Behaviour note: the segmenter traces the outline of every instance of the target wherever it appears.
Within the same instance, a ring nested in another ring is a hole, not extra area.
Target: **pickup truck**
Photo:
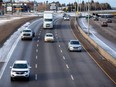
[[[30,28],[26,28],[22,30],[24,31],[21,32],[21,38],[22,40],[27,39],[31,39],[32,40],[35,35],[35,34]]]

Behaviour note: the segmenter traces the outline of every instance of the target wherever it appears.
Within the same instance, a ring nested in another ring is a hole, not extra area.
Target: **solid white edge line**
[[[0,79],[1,79],[7,65],[12,55],[12,54],[14,51],[20,39],[20,35],[17,40],[15,40],[17,41],[13,43],[15,44],[13,44],[11,49],[8,54],[6,59],[7,59],[5,63],[1,69],[0,74]]]
[[[98,66],[105,74],[115,85],[116,83],[105,70],[99,65],[95,59],[91,56],[87,50],[83,47],[86,51],[88,54]],[[77,38],[74,33],[72,29],[71,30],[75,38],[77,39]]]

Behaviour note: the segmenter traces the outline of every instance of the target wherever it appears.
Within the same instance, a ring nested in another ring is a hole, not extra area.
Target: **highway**
[[[39,19],[32,23],[30,27],[32,29],[36,32],[36,37],[31,41],[26,40],[26,41],[19,40],[17,45],[11,56],[9,61],[7,65],[0,81],[0,87],[114,87],[116,86],[104,73],[96,64],[88,54],[83,47],[82,52],[69,52],[67,48],[67,44],[70,39],[76,39],[72,32],[71,28],[70,23],[69,21],[63,21],[63,19],[61,18],[59,18],[55,20],[55,24],[54,29],[50,30],[51,29],[46,29],[46,30],[42,28],[42,19]],[[26,60],[30,63],[31,69],[31,76],[29,81],[25,81],[19,80],[11,82],[10,77],[10,67],[16,59],[17,61],[18,59],[22,60]],[[44,42],[44,36],[46,32],[50,32],[54,34],[55,36],[55,41],[54,43],[50,43]]]

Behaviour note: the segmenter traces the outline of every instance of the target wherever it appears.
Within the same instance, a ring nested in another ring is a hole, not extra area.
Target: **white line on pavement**
[[[38,59],[38,56],[36,56],[36,59]]]
[[[74,80],[74,78],[71,74],[71,79]]]
[[[37,68],[37,64],[35,64],[35,68]]]
[[[65,57],[63,56],[64,61],[65,59]]]
[[[35,80],[37,80],[37,74],[35,74]]]
[[[66,67],[69,69],[68,63],[67,65],[66,63]]]

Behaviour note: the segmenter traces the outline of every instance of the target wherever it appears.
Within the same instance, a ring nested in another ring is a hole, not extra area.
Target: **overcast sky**
[[[69,2],[72,3],[76,1],[77,2],[82,2],[83,0],[35,0],[35,1],[40,2],[49,1],[47,2],[59,1],[60,3],[64,3],[68,4]],[[93,0],[96,2],[97,1],[101,3],[107,3],[105,2],[109,3],[112,7],[116,7],[116,0]],[[88,1],[88,0],[84,0],[85,1]],[[89,1],[92,1],[90,0],[89,0]]]
[[[59,1],[61,3],[65,3],[66,4],[70,3],[74,3],[75,1],[80,3],[80,2],[84,1],[87,2],[88,0],[36,0],[35,1],[40,2],[45,2],[46,1],[51,2],[56,1],[54,2]],[[95,3],[97,1],[101,3],[106,3],[106,2],[110,4],[112,7],[116,7],[116,0],[94,0]],[[16,1],[27,1],[29,0],[15,0]],[[10,1],[8,0],[2,0],[5,1]],[[35,0],[30,0],[28,1],[34,1]],[[90,0],[88,1],[92,1]]]

